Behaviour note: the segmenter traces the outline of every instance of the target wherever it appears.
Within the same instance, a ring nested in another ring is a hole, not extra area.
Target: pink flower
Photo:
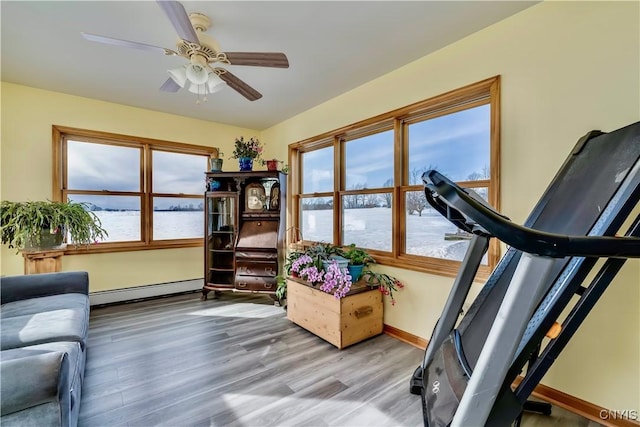
[[[338,299],[344,297],[350,290],[352,283],[352,278],[347,269],[346,268],[340,269],[335,261],[332,262],[324,273],[324,282],[320,288],[323,292],[332,293]]]

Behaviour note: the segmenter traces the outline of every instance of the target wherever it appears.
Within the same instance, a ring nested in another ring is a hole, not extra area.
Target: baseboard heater
[[[146,285],[96,292],[89,293],[91,306],[108,304],[162,296],[186,292],[201,290],[203,285],[203,278]]]

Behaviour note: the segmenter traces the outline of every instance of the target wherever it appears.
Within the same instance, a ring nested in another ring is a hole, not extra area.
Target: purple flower
[[[335,261],[332,261],[329,265],[324,274],[324,282],[320,288],[323,291],[327,293],[332,293],[338,299],[344,297],[350,290],[352,283],[352,278],[347,269],[346,268],[340,269]]]
[[[309,282],[313,284],[318,283],[322,281],[324,272],[318,270],[316,266],[309,266],[311,267],[306,267],[302,269],[299,273],[300,277]]]
[[[292,271],[297,273],[300,274],[304,268],[310,266],[313,262],[312,258],[308,255],[303,255],[297,259],[292,263],[291,270]]]

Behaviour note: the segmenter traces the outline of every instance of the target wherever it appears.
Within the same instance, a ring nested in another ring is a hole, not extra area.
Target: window
[[[201,245],[203,236],[204,178],[208,159],[214,148],[183,144],[54,126],[54,199],[82,202],[99,217],[109,235],[106,240],[89,248],[95,252],[197,246]]]
[[[292,145],[290,149],[293,227],[300,228],[305,241],[322,241],[342,245],[353,243],[372,252],[380,263],[422,271],[451,275],[456,273],[469,243],[470,236],[460,232],[427,204],[421,177],[428,169],[436,169],[461,185],[473,190],[499,210],[499,77],[495,77]],[[498,247],[493,242],[481,268],[481,276],[486,276],[498,260]]]

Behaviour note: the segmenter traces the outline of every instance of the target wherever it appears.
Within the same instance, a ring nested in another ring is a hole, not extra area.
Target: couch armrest
[[[1,415],[4,416],[45,404],[54,404],[59,410],[59,419],[62,425],[68,425],[69,419],[71,399],[70,395],[69,364],[67,353],[58,351],[25,356],[0,362],[0,375],[2,379],[0,386],[0,392],[2,396],[0,408]],[[19,415],[24,421],[28,421],[30,417],[29,410]]]
[[[50,273],[16,276],[4,277],[0,279],[0,296],[2,304],[15,301],[38,297],[48,296],[67,293],[82,293],[88,296],[89,286],[88,272],[58,272],[56,273]]]

